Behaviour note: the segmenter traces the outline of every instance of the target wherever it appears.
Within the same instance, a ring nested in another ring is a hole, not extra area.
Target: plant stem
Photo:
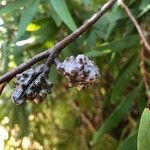
[[[140,36],[142,43],[149,53],[150,55],[150,46],[146,38],[145,37],[143,32],[140,26],[135,18],[129,9],[123,1],[124,0],[120,0],[120,5],[121,3],[122,8],[124,8],[128,16],[131,20],[136,28]]]
[[[36,55],[30,59],[26,62],[20,65],[14,69],[8,72],[2,76],[0,78],[0,84],[2,84],[4,82],[8,82],[12,79],[18,74],[24,71],[33,65],[42,60],[46,58],[53,53],[53,59],[57,58],[60,52],[67,46],[86,31],[93,25],[94,25],[96,21],[104,15],[113,5],[116,1],[117,0],[109,0],[108,2],[104,4],[102,8],[100,9],[88,20],[80,27],[75,31],[69,35],[61,41],[59,42],[53,47],[41,53]],[[50,62],[53,63],[53,62],[54,61]]]

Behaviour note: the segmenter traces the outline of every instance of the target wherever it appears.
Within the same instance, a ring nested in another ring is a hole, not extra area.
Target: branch
[[[143,32],[140,26],[135,18],[129,9],[123,1],[124,0],[120,0],[120,3],[121,5],[125,10],[128,16],[131,20],[136,28],[139,34],[141,39],[144,46],[147,50],[150,54],[150,46],[146,38],[145,37]]]
[[[92,133],[95,133],[95,128],[89,119],[89,118],[86,117],[86,116],[80,109],[76,102],[72,102],[74,103],[71,103],[71,107],[77,112],[78,112],[78,114],[81,118],[83,123],[87,126]]]
[[[104,4],[103,7],[88,20],[80,27],[74,32],[69,35],[61,41],[59,42],[53,47],[33,57],[26,62],[20,65],[14,69],[8,72],[2,76],[0,78],[0,84],[2,84],[4,82],[8,82],[12,79],[18,74],[24,71],[33,65],[42,60],[46,58],[50,55],[52,54],[54,57],[53,59],[58,57],[58,56],[61,51],[78,37],[86,31],[101,17],[111,8],[116,1],[117,0],[111,0]]]

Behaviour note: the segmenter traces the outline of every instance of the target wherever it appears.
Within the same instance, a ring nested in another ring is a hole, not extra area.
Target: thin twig
[[[1,94],[2,93],[4,89],[7,84],[7,82],[2,82],[4,83],[0,84],[0,96]]]
[[[129,9],[123,1],[124,0],[120,0],[120,3],[121,5],[125,10],[128,16],[131,20],[136,28],[139,34],[141,39],[144,46],[147,50],[150,54],[150,46],[146,38],[145,37],[143,32],[140,26],[135,18]]]
[[[78,112],[79,116],[81,117],[82,121],[89,129],[93,134],[95,132],[95,128],[91,122],[86,116],[82,111],[81,113],[79,106],[74,102],[72,103],[71,104],[72,108],[77,112]]]
[[[148,99],[148,104],[147,102],[148,106],[149,108],[150,106],[150,93],[149,95],[150,91],[150,88],[147,77],[147,73],[144,61],[145,58],[144,53],[144,48],[142,48],[141,51],[140,55],[141,61],[140,65],[141,73],[142,74],[145,87]]]
[[[117,0],[110,0],[96,13],[80,27],[74,32],[72,33],[61,41],[59,42],[53,47],[37,55],[36,55],[30,59],[26,62],[20,65],[14,69],[8,72],[2,76],[0,78],[0,84],[4,82],[8,82],[9,81],[13,78],[18,74],[24,71],[33,65],[42,60],[46,58],[52,53],[54,53],[54,58],[58,57],[58,56],[61,51],[78,37],[86,31],[100,18],[111,8],[116,1]]]

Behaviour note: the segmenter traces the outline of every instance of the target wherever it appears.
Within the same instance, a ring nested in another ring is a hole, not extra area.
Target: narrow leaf
[[[84,54],[86,55],[86,56],[90,58],[93,57],[98,57],[106,55],[112,52],[110,51],[112,50],[107,49],[109,50],[97,51],[93,50],[95,51],[90,51]]]
[[[92,29],[87,39],[87,44],[86,45],[87,49],[90,49],[95,45],[96,41],[96,36],[97,38],[95,31],[93,30]]]
[[[24,12],[23,12],[19,23],[19,27],[18,31],[17,36],[15,39],[16,42],[24,33],[25,33],[27,25],[31,22],[36,13],[40,0],[32,0],[32,2],[29,6],[25,8]]]
[[[125,88],[129,81],[130,81],[131,77],[136,70],[139,64],[139,58],[137,58],[130,64],[129,65],[124,72],[120,75],[118,79],[114,85],[111,93],[111,97],[110,99],[112,103],[113,101],[113,103],[117,101],[117,100],[120,96],[122,92]]]
[[[137,138],[138,132],[137,131],[135,132],[129,136],[118,146],[117,150],[137,150]]]
[[[138,145],[138,150],[149,150],[150,148],[150,110],[146,108],[145,108],[142,114],[142,115],[139,128],[138,136],[138,140],[137,147]]]
[[[119,52],[123,50],[127,49],[140,45],[139,36],[137,35],[132,35],[124,37],[123,38],[112,42],[105,45],[100,46],[95,49],[98,50],[111,49],[111,51],[115,52]]]
[[[95,50],[87,52],[88,53],[85,53],[86,56],[91,57],[98,57],[106,55],[112,52],[119,52],[123,50],[131,48],[135,46],[139,45],[139,36],[137,35],[130,35],[132,36],[128,36],[118,40],[108,43],[104,45],[98,46]],[[127,43],[129,44],[126,44]]]
[[[57,26],[60,26],[62,22],[61,18],[59,16],[55,10],[52,6],[51,3],[48,3],[49,11],[49,13],[55,22]],[[46,1],[51,2],[49,0]]]
[[[132,105],[135,98],[137,97],[140,92],[142,86],[141,85],[143,84],[139,84],[127,97],[124,101],[121,102],[111,114],[105,121],[102,126],[96,133],[93,138],[92,143],[93,144],[97,143],[104,134],[108,132],[112,129],[115,128],[125,115],[130,109]]]
[[[65,0],[50,0],[51,3],[57,13],[62,20],[68,27],[69,29],[73,31],[77,28],[75,23],[70,13],[66,4]]]

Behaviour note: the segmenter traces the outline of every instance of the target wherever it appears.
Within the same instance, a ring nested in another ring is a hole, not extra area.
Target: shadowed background
[[[54,83],[52,94],[47,97],[44,102],[38,105],[30,102],[20,106],[15,106],[11,100],[11,95],[15,87],[15,79],[12,80],[5,88],[0,98],[0,149],[35,149],[40,150],[44,149],[59,150],[64,150],[68,149],[75,150],[87,150],[91,149],[98,150],[136,150],[137,131],[141,114],[147,102],[147,98],[142,75],[140,71],[140,54],[141,48],[139,35],[127,15],[121,7],[115,4],[113,8],[109,11],[90,29],[62,51],[59,58],[63,60],[68,56],[75,55],[83,53],[95,62],[100,69],[101,77],[100,84],[88,88],[80,91],[75,88],[68,88],[66,80],[56,72],[54,65],[49,75],[49,79]],[[106,2],[105,0],[25,0],[0,0],[0,66],[0,75],[2,75],[25,61],[35,55],[51,47],[57,42],[61,40],[80,26],[89,18],[93,15],[96,10]],[[140,24],[144,31],[145,35],[149,37],[150,30],[149,23],[150,23],[149,0],[142,0],[139,2],[134,0],[128,1],[126,3]],[[147,70],[147,77],[150,78],[149,70],[150,62],[148,53],[145,51],[145,66]],[[97,144],[90,145],[94,140]]]

